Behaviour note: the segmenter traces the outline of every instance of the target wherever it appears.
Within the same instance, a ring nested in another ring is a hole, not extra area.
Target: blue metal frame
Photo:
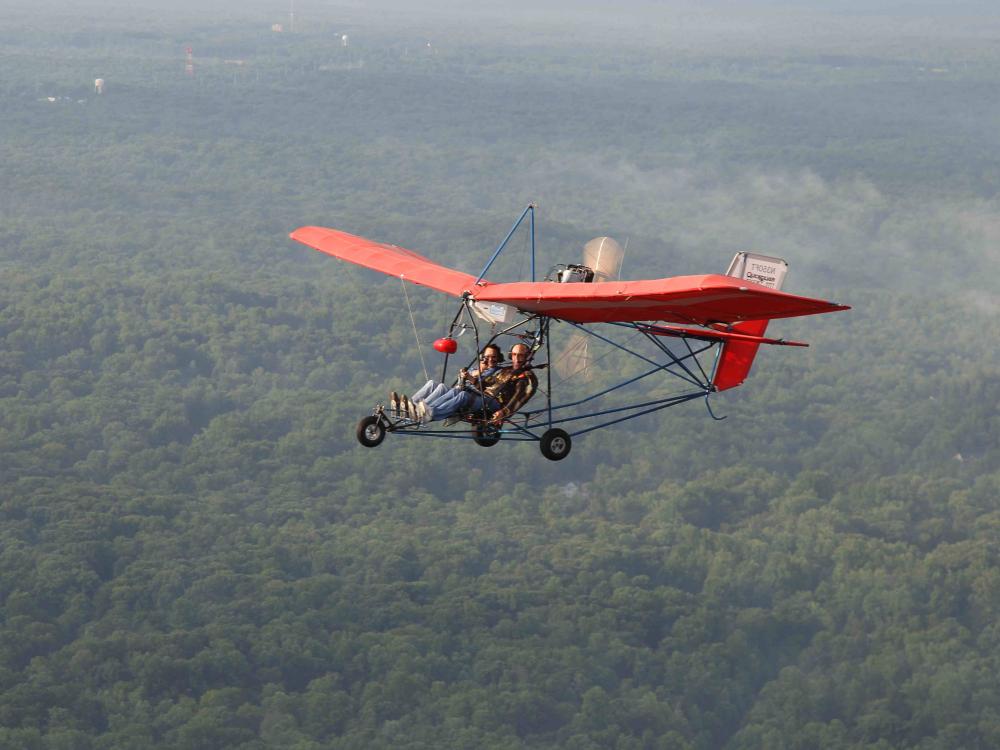
[[[651,369],[608,388],[575,401],[552,405],[551,369],[547,374],[546,405],[542,408],[522,411],[508,420],[496,434],[508,441],[540,441],[542,436],[538,431],[560,425],[568,426],[581,420],[598,420],[595,424],[567,433],[573,437],[700,398],[704,398],[711,418],[718,420],[726,418],[714,416],[708,398],[714,391],[713,381],[722,346],[720,341],[680,333],[673,329],[662,329],[651,323],[616,322],[605,325],[632,330],[641,335],[666,357],[666,361],[657,361],[584,325],[568,321],[561,321],[588,335],[651,365]],[[556,412],[586,404],[656,374],[670,375],[690,386],[690,390],[658,399],[609,408],[588,413],[559,417]],[[474,299],[467,295],[462,301],[462,308],[451,322],[450,333],[454,329],[464,312],[468,312],[475,334],[477,352],[503,335],[519,335],[512,332],[537,320],[538,329],[525,334],[535,343],[534,352],[545,346],[547,363],[542,365],[548,369],[551,358],[549,330],[552,318],[541,315],[529,315],[499,331],[493,331],[487,342],[480,342],[479,329],[469,307]],[[393,423],[387,419],[387,429],[397,434],[472,440],[475,436],[475,425],[464,421],[455,425],[459,428],[428,429],[418,423],[403,420]],[[482,280],[526,217],[530,217],[531,279],[536,280],[534,204],[528,204],[475,280],[477,284]],[[681,339],[687,352],[675,353],[661,335],[657,335],[659,331],[668,332],[671,340]],[[716,352],[710,371],[706,371],[698,357],[714,348]],[[446,355],[441,382],[446,380],[448,360]],[[691,345],[696,340],[702,345]]]
[[[524,410],[507,421],[505,426],[496,433],[505,440],[524,441],[540,441],[542,431],[557,426],[565,428],[582,420],[596,420],[596,423],[574,430],[567,429],[567,433],[573,437],[700,398],[707,400],[714,390],[709,375],[698,359],[700,355],[720,346],[719,342],[699,340],[702,346],[692,346],[692,338],[678,335],[687,351],[679,354],[673,351],[656,336],[643,330],[644,324],[614,323],[617,327],[635,330],[649,340],[667,357],[666,361],[658,362],[631,348],[596,332],[581,324],[563,321],[579,330],[651,365],[650,369],[616,384],[580,399],[553,405],[551,395],[551,375],[549,379],[545,406],[538,409]],[[657,374],[663,374],[675,377],[692,388],[684,392],[657,399],[597,410],[585,414],[557,415],[559,411],[587,404]],[[404,434],[469,439],[474,437],[475,425],[462,421],[460,429],[428,429],[415,425],[407,425],[392,431]],[[497,333],[490,340],[538,320],[545,331],[545,340],[548,345],[548,330],[551,319],[543,316],[529,316]],[[709,406],[709,413],[715,420],[724,419],[714,415]]]

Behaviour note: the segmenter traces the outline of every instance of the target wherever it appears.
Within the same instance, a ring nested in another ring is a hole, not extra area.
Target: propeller
[[[615,280],[619,279],[624,251],[621,245],[611,237],[601,237],[590,240],[584,247],[583,254],[583,264],[593,270],[595,275],[594,282]]]
[[[610,237],[598,237],[589,241],[583,248],[583,264],[594,271],[594,282],[605,282],[619,279],[624,252],[621,245]],[[590,369],[591,357],[589,350],[590,336],[578,331],[571,335],[565,346],[554,359],[554,367],[558,375],[563,379],[572,378],[589,382],[592,376]]]

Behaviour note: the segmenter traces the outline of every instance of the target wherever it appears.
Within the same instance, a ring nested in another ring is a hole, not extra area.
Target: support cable
[[[425,380],[429,381],[430,379],[419,338],[411,305],[409,300],[405,280],[401,274],[400,279],[412,326]]]

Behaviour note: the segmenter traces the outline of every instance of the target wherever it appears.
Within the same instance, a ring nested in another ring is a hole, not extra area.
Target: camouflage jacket
[[[531,369],[521,369],[503,368],[493,374],[484,378],[485,384],[484,392],[501,404],[499,412],[505,419],[517,412],[533,396],[537,386],[537,378]]]

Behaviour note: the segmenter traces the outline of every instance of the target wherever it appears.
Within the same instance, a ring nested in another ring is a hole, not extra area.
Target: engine
[[[594,271],[590,268],[583,265],[571,264],[561,268],[557,267],[555,277],[559,283],[591,283],[594,279]]]

